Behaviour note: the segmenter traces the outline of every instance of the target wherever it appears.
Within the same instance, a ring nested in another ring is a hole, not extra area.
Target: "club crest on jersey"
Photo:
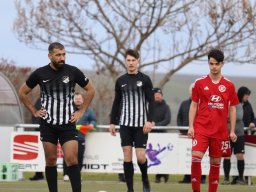
[[[70,81],[68,76],[63,76],[62,79],[63,84],[64,83],[68,83]]]
[[[226,91],[226,87],[224,85],[220,85],[218,88],[220,92],[225,92]]]
[[[197,140],[195,139],[193,139],[192,144],[192,146],[196,146],[197,144]]]
[[[143,81],[137,81],[137,86],[140,87],[143,85],[142,82]]]

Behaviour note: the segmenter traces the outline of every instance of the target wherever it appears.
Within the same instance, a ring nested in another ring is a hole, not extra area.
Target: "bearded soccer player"
[[[19,96],[26,107],[30,110],[34,117],[40,118],[40,138],[43,144],[46,164],[45,173],[48,186],[50,192],[58,192],[57,183],[57,169],[56,165],[57,159],[57,143],[60,142],[64,154],[64,158],[68,167],[68,171],[73,192],[81,192],[81,180],[80,169],[78,164],[77,155],[78,151],[77,132],[75,124],[83,115],[90,103],[94,95],[94,87],[87,77],[77,68],[65,63],[66,54],[64,46],[61,43],[55,42],[49,45],[48,52],[49,50],[48,57],[50,61],[48,65],[41,67],[35,70],[21,87],[19,91]],[[73,104],[72,106],[76,83],[86,91],[86,96],[83,105],[79,110],[75,111]],[[39,85],[41,90],[41,109],[37,110],[31,102],[28,95],[36,85]]]
[[[238,139],[235,133],[236,111],[236,106],[239,102],[235,90],[235,85],[221,74],[221,70],[224,64],[224,55],[222,51],[217,49],[212,49],[208,55],[208,63],[210,71],[209,75],[197,79],[192,90],[192,100],[189,112],[189,123],[188,136],[192,138],[192,151],[191,174],[191,178],[192,188],[194,192],[200,192],[201,174],[201,161],[205,152],[209,148],[210,165],[209,178],[209,187],[208,192],[216,192],[218,187],[221,157],[222,157],[224,153],[230,150],[229,137],[234,142]],[[230,120],[230,133],[228,133],[227,122],[229,112]]]

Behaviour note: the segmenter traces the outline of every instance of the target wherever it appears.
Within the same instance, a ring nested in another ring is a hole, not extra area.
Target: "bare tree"
[[[29,67],[17,67],[14,61],[5,59],[4,58],[0,58],[0,72],[2,72],[10,81],[14,87],[16,91],[17,91],[24,82],[28,76],[28,75],[31,71],[31,68]]]
[[[160,81],[158,86],[163,87],[169,80],[171,76],[189,63],[197,62],[201,62],[211,47],[218,47],[224,50],[226,56],[226,61],[240,63],[255,63],[256,56],[254,53],[256,43],[255,22],[255,5],[251,5],[250,0],[182,0],[102,0],[75,0],[71,1],[65,0],[28,0],[24,1],[20,0],[16,0],[17,16],[14,25],[14,29],[19,39],[29,45],[39,48],[44,44],[56,41],[62,42],[67,48],[68,52],[78,54],[83,54],[88,56],[94,64],[99,73],[108,72],[114,80],[122,70],[124,72],[123,56],[126,49],[131,47],[140,51],[142,56],[140,68],[151,70],[151,69],[164,71],[164,75]]]

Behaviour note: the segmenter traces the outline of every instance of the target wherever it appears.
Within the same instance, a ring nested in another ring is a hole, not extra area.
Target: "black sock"
[[[71,183],[72,189],[73,192],[81,192],[81,176],[80,169],[78,164],[75,165],[69,166],[68,165],[67,169],[69,177]]]
[[[133,180],[134,170],[133,163],[131,162],[124,162],[124,165],[123,163],[125,178],[128,189],[129,190],[133,191]]]
[[[49,192],[58,192],[57,185],[57,168],[56,166],[50,167],[51,166],[46,166],[45,169],[45,174],[49,190]]]
[[[245,164],[244,160],[238,160],[237,162],[237,166],[239,175],[239,179],[243,179],[244,169]]]
[[[230,159],[224,159],[223,164],[224,173],[226,181],[227,180],[229,180],[229,175],[231,167],[231,163]]]
[[[146,161],[142,164],[141,165],[138,161],[138,165],[142,174],[142,181],[148,180],[148,176],[147,172],[148,168],[147,163],[147,158]]]

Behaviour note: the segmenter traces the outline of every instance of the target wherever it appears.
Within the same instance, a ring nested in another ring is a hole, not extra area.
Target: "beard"
[[[65,64],[65,60],[59,62],[51,61],[51,62],[53,66],[57,69],[61,69],[64,65]]]

